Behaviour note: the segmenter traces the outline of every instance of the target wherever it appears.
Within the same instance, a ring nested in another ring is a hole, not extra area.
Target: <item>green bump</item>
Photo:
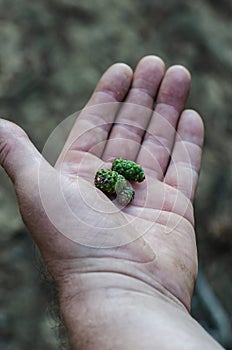
[[[120,158],[116,158],[113,163],[112,166],[112,170],[115,171],[125,177],[126,179],[131,181],[131,180],[139,182],[142,182],[145,178],[144,170],[143,170],[141,166],[134,162],[129,160],[127,160]]]
[[[123,190],[126,184],[126,180],[123,176],[112,170],[108,169],[101,169],[96,173],[95,178],[95,186],[103,192],[110,195],[110,194],[114,194],[119,192]]]
[[[125,188],[120,192],[118,193],[117,198],[118,203],[119,203],[124,206],[128,205],[132,200],[133,200],[134,196],[135,193],[133,189],[129,188]]]

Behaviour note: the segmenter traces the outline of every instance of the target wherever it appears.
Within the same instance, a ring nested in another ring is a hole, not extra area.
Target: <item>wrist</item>
[[[115,274],[105,274],[102,279],[98,272],[95,275],[91,273],[78,280],[78,285],[73,281],[69,285],[69,290],[66,289],[67,285],[60,289],[60,301],[61,311],[73,350],[80,349],[90,350],[95,349],[105,350],[110,348],[127,350],[132,349],[152,349],[152,341],[150,336],[154,323],[158,322],[157,311],[164,309],[169,305],[170,309],[180,310],[182,314],[189,314],[183,305],[142,282],[127,276],[123,276]],[[74,292],[74,285],[77,287]],[[135,338],[140,334],[139,339]]]
[[[93,296],[97,293],[104,298],[105,296],[114,298],[115,295],[130,295],[133,297],[138,294],[153,298],[157,298],[158,297],[174,305],[184,311],[188,313],[188,310],[182,302],[162,285],[153,278],[150,279],[148,274],[140,274],[135,269],[134,273],[128,268],[122,272],[122,271],[115,269],[112,271],[91,271],[83,273],[66,274],[64,278],[60,279],[58,285],[59,288],[60,302],[63,305],[78,304],[84,302],[91,305],[94,301]]]

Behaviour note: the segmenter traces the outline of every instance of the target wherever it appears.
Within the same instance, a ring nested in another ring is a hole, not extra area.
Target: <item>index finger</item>
[[[78,117],[73,127],[57,161],[55,166],[58,166],[63,160],[68,151],[80,152],[90,152],[98,157],[101,157],[107,138],[121,101],[123,101],[128,91],[132,80],[133,72],[130,67],[125,64],[119,63],[113,65],[104,73],[88,103]]]

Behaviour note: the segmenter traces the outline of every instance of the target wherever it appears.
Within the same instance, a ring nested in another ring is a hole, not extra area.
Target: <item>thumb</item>
[[[14,184],[22,181],[26,181],[26,177],[25,175],[29,169],[39,167],[43,158],[42,156],[29,139],[25,131],[15,124],[6,120],[0,119],[0,164],[5,170],[11,179]]]

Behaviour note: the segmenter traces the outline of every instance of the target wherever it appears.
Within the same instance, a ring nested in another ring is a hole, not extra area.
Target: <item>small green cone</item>
[[[124,206],[126,206],[133,200],[134,196],[135,193],[133,189],[130,188],[126,188],[122,190],[122,191],[118,193],[117,198],[118,203]]]
[[[123,190],[126,184],[126,180],[123,176],[112,170],[108,169],[101,169],[96,173],[95,178],[95,186],[103,192],[110,195],[113,194],[117,193]]]
[[[121,158],[116,158],[113,163],[112,166],[112,170],[117,172],[123,176],[128,180],[134,180],[132,181],[142,182],[145,178],[144,170],[143,170],[141,166],[132,161],[123,159]]]

